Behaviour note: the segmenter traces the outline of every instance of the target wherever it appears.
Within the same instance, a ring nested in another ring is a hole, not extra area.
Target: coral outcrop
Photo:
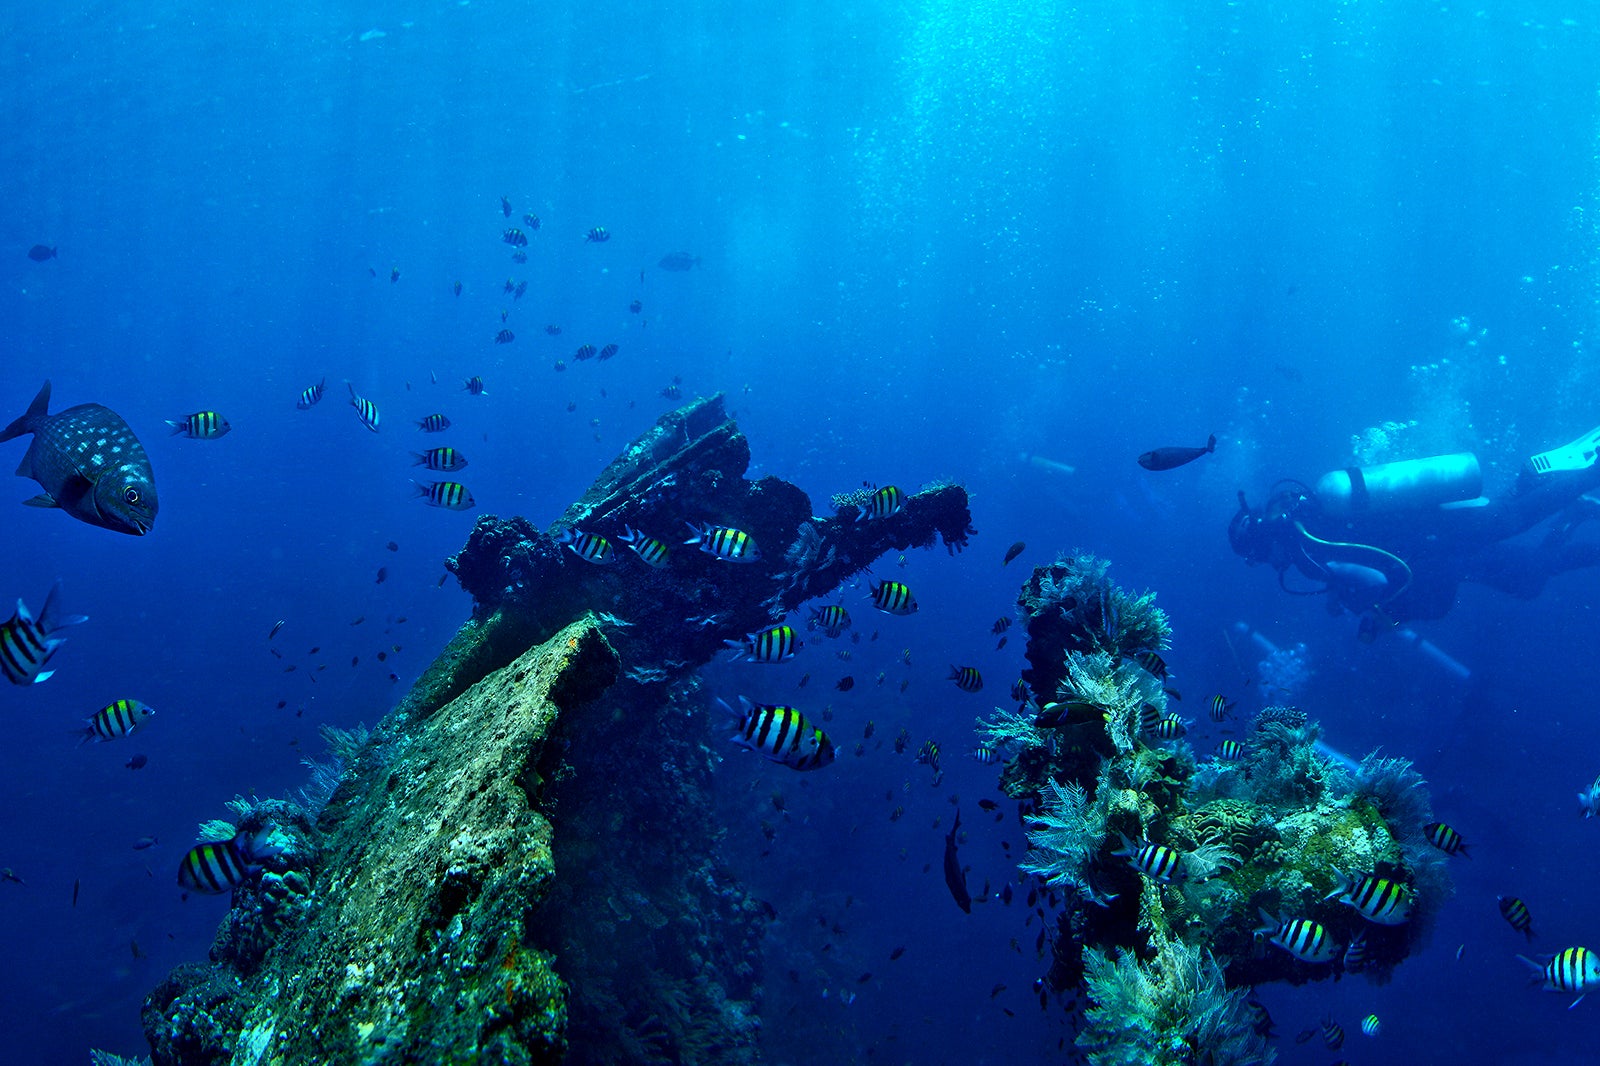
[[[1272,1061],[1244,989],[1273,980],[1300,983],[1356,972],[1381,983],[1420,944],[1450,889],[1444,858],[1422,835],[1431,816],[1424,782],[1405,760],[1369,757],[1353,772],[1324,753],[1317,723],[1296,707],[1265,708],[1230,755],[1201,761],[1183,737],[1188,723],[1169,711],[1163,655],[1171,633],[1151,594],[1129,595],[1110,582],[1104,562],[1080,554],[1037,569],[1018,595],[1029,639],[1024,707],[978,722],[978,735],[1007,756],[1001,785],[1024,804],[1030,849],[1020,868],[1052,889],[1063,889],[1050,981],[1059,989],[1083,985],[1089,1001],[1078,1044],[1090,1063],[1263,1063]],[[1345,882],[1372,877],[1404,901],[1399,915],[1362,914],[1344,894]],[[1276,918],[1316,922],[1321,949],[1296,955],[1275,942]]]

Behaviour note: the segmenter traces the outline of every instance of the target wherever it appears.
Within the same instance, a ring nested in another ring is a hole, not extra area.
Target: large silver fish
[[[48,410],[52,384],[47,380],[25,413],[0,432],[0,443],[28,433],[34,437],[15,473],[39,482],[44,492],[24,502],[29,506],[58,507],[85,523],[132,535],[143,535],[151,529],[159,505],[147,453],[126,422],[114,412],[98,404],[82,404],[51,415]]]

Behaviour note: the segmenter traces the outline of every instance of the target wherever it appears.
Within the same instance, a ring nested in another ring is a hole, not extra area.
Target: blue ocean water
[[[1401,422],[1384,459],[1473,448],[1502,488],[1526,456],[1600,423],[1594,356],[1600,57],[1593,13],[1580,5],[1051,3],[529,4],[477,1],[242,9],[175,3],[7,6],[1,13],[0,413],[9,421],[49,377],[58,407],[98,401],[123,414],[151,451],[163,507],[150,537],[128,538],[21,505],[31,481],[0,506],[2,596],[38,607],[57,576],[68,612],[83,613],[46,684],[2,693],[0,861],[26,883],[0,883],[0,1014],[11,1062],[83,1062],[90,1047],[141,1054],[138,1003],[170,967],[204,956],[225,902],[180,896],[172,874],[196,827],[236,794],[279,795],[304,783],[320,724],[374,723],[433,657],[471,608],[440,567],[482,513],[552,521],[621,447],[683,395],[726,391],[763,472],[795,480],[815,504],[863,482],[968,485],[979,535],[965,554],[911,553],[901,571],[923,606],[910,620],[872,616],[863,585],[845,593],[866,639],[847,662],[795,661],[839,718],[941,739],[945,784],[882,751],[804,778],[729,752],[726,788],[752,811],[728,830],[734,865],[779,911],[767,949],[766,1044],[771,1061],[1063,1062],[1072,1030],[1059,1000],[1041,1009],[1030,987],[1043,968],[1021,906],[955,909],[938,874],[957,793],[974,881],[1002,882],[1022,833],[976,815],[995,773],[959,756],[1021,662],[1021,636],[997,652],[988,626],[1010,610],[1027,567],[1074,548],[1107,557],[1122,585],[1156,590],[1176,632],[1169,661],[1190,703],[1218,690],[1252,707],[1250,641],[1227,640],[1237,622],[1305,655],[1313,677],[1299,697],[1338,749],[1411,757],[1433,784],[1435,810],[1474,844],[1428,947],[1382,988],[1355,979],[1265,990],[1284,1064],[1330,1060],[1291,1038],[1330,1010],[1352,1031],[1349,1061],[1571,1062],[1589,1044],[1589,1009],[1530,989],[1494,896],[1526,898],[1544,950],[1599,941],[1591,834],[1572,798],[1600,772],[1589,669],[1596,575],[1563,576],[1532,603],[1469,587],[1451,616],[1418,629],[1473,671],[1462,685],[1397,641],[1358,644],[1352,620],[1278,591],[1270,570],[1245,568],[1224,537],[1237,492],[1350,464],[1364,430]],[[446,411],[478,510],[436,511],[409,496],[409,452],[431,443],[408,422]],[[78,748],[71,734],[96,708],[125,695],[151,703],[158,717],[133,738]],[[1180,470],[1149,474],[1133,458],[1153,446],[1200,444],[1215,432],[1218,452]],[[216,442],[167,437],[162,420],[218,409],[235,428]],[[384,413],[383,432],[368,434],[345,403],[347,378]],[[521,265],[500,236],[528,212],[542,220]],[[982,668],[990,688],[970,696],[943,680],[951,662]],[[774,842],[760,832],[774,788],[786,795]],[[573,362],[584,342],[621,346],[609,362]],[[294,396],[325,376],[328,398],[300,413]],[[702,258],[681,274],[654,265],[678,249]],[[1353,1035],[1367,1012],[1385,1019],[1378,1039]],[[725,669],[726,692],[755,682]]]

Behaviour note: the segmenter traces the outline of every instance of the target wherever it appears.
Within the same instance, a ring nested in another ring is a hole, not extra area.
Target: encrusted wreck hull
[[[180,966],[146,999],[145,1026],[157,1063],[745,1063],[759,1060],[760,939],[771,913],[723,869],[711,800],[713,753],[718,747],[695,673],[729,638],[760,627],[868,566],[882,551],[943,542],[954,552],[971,531],[964,490],[946,485],[912,495],[895,517],[857,523],[853,507],[816,519],[802,490],[772,477],[748,483],[749,446],[715,396],[670,413],[617,459],[556,527],[541,532],[522,519],[483,518],[450,566],[476,601],[474,615],[347,764],[337,790],[319,813],[271,800],[248,814],[241,829],[272,822],[295,839],[258,882],[239,889],[207,963]],[[630,558],[597,567],[560,545],[557,529],[594,530],[614,539],[629,524],[667,541],[689,521],[738,526],[766,547],[764,561],[740,566],[679,546],[664,570]]]

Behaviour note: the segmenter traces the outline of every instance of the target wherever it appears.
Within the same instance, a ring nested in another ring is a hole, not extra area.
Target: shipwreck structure
[[[714,736],[695,671],[730,639],[771,624],[806,601],[830,592],[885,552],[942,544],[956,552],[972,532],[965,490],[944,484],[908,496],[898,514],[857,523],[859,500],[836,499],[835,514],[816,518],[806,493],[779,478],[746,479],[750,446],[715,395],[669,413],[610,464],[588,492],[547,530],[520,518],[483,517],[449,567],[475,599],[474,613],[404,699],[368,735],[338,735],[337,785],[324,802],[266,801],[240,813],[239,830],[274,827],[285,845],[261,877],[238,888],[206,962],[180,965],[148,996],[143,1017],[155,1064],[413,1063],[739,1063],[756,1061],[761,987],[759,940],[771,914],[721,865],[709,794]],[[735,565],[678,545],[660,569],[625,554],[610,565],[595,565],[561,544],[568,529],[616,539],[630,526],[676,546],[687,523],[723,525],[749,532],[764,553],[757,563]]]

